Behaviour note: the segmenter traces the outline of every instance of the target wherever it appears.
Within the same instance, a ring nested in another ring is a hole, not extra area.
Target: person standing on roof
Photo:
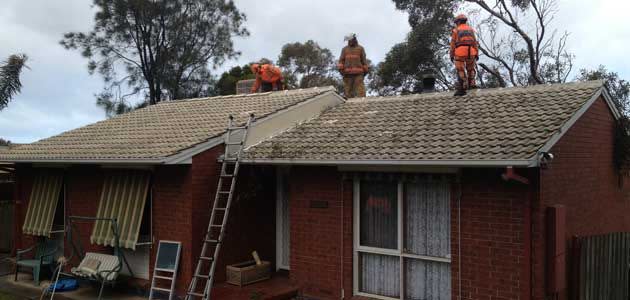
[[[466,90],[471,89],[476,89],[476,63],[479,58],[478,44],[474,29],[467,24],[467,17],[461,13],[455,19],[456,27],[453,29],[450,46],[450,56],[451,62],[454,62],[458,76],[458,81],[456,85],[456,91],[455,96],[462,96],[466,94]]]
[[[345,37],[345,41],[349,42],[347,46],[343,48],[338,63],[338,68],[343,77],[344,87],[344,93],[346,98],[365,97],[366,95],[364,81],[364,77],[368,71],[368,65],[365,51],[363,47],[358,44],[356,34],[353,33]]]
[[[254,85],[252,86],[251,93],[264,92],[276,91],[284,89],[283,76],[281,70],[267,61],[262,61],[258,64],[252,64],[250,68],[251,68],[252,73],[256,75],[256,80]]]

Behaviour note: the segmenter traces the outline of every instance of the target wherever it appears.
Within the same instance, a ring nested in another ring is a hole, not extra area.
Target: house
[[[268,115],[284,121],[274,123],[263,117],[252,130],[252,139],[247,142],[237,193],[216,277],[222,281],[224,265],[248,259],[248,253],[255,249],[278,270],[284,270],[303,295],[316,299],[544,299],[548,296],[568,296],[569,244],[571,237],[630,231],[630,203],[613,159],[615,120],[620,117],[602,82],[591,82],[480,90],[462,98],[445,93],[343,100],[331,90],[323,89],[165,103],[44,140],[0,156],[0,160],[16,163],[19,224],[23,224],[32,183],[38,171],[62,168],[67,214],[98,215],[97,203],[109,198],[101,196],[100,190],[111,188],[108,179],[122,171],[150,170],[149,213],[151,226],[140,226],[138,235],[183,241],[184,250],[177,290],[184,291],[200,248],[200,240],[205,229],[221,155],[222,117],[254,110],[249,106],[269,98],[285,99],[284,106],[262,105]],[[138,256],[139,240],[127,239],[130,257]],[[26,244],[30,240],[20,229],[18,243]],[[161,128],[168,128],[168,143],[162,142]],[[212,107],[214,102],[240,104]],[[144,256],[154,260],[154,249]],[[134,267],[147,269],[146,264],[136,263]]]
[[[23,249],[33,243],[34,237],[41,236],[58,240],[69,256],[72,250],[68,242],[64,242],[64,229],[69,216],[118,217],[121,234],[120,243],[136,277],[148,280],[155,260],[157,240],[181,241],[183,248],[177,285],[179,293],[185,291],[201,248],[201,240],[209,218],[211,201],[218,177],[217,160],[223,152],[223,139],[229,115],[233,115],[236,123],[243,123],[252,112],[257,119],[249,133],[248,143],[255,143],[313,117],[322,111],[343,101],[330,87],[238,96],[227,96],[162,103],[109,119],[1,153],[0,160],[15,163],[15,189],[16,249]],[[108,224],[90,222],[77,224],[85,250],[111,253],[114,240],[110,232],[102,229]],[[255,246],[257,234],[273,221],[270,216],[262,221],[258,230],[255,223],[247,230],[238,230],[234,243],[240,245],[239,249],[227,251],[225,260],[232,263],[248,257]],[[234,212],[231,222],[242,223],[249,220],[247,214],[258,214],[256,206]],[[270,252],[260,248],[263,259]]]

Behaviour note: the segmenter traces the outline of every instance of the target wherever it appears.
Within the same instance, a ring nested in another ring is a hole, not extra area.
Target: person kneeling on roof
[[[260,64],[252,64],[251,69],[252,73],[256,75],[256,80],[254,85],[251,90],[251,93],[264,92],[276,91],[285,89],[284,88],[282,71],[277,67],[268,62],[262,60]]]

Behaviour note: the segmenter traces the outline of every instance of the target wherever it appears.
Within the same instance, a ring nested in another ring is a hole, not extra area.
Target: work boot
[[[466,90],[462,89],[457,89],[455,93],[454,92],[454,96],[462,96],[466,95]]]

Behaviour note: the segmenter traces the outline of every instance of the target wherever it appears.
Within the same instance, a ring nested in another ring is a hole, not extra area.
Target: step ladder
[[[240,164],[241,155],[247,138],[249,129],[254,119],[254,115],[250,114],[248,121],[244,126],[234,126],[234,120],[233,115],[229,117],[228,127],[225,137],[225,152],[221,169],[208,228],[203,240],[203,247],[189,287],[185,298],[186,300],[201,299],[205,300],[210,299],[210,295],[213,282],[216,265],[222,242],[225,236],[225,230],[233,197]],[[199,281],[206,281],[203,290],[199,290]],[[235,134],[235,132],[240,132],[240,134]]]
[[[168,294],[168,299],[173,300],[175,295],[174,293],[175,289],[176,275],[177,270],[173,271],[162,270],[161,272],[170,273],[171,276],[158,275],[158,271],[154,269],[153,278],[150,290],[149,300],[157,299],[161,299],[156,297],[157,294],[162,293]],[[166,288],[157,286],[157,279],[163,280],[169,282],[170,282],[170,288]]]

